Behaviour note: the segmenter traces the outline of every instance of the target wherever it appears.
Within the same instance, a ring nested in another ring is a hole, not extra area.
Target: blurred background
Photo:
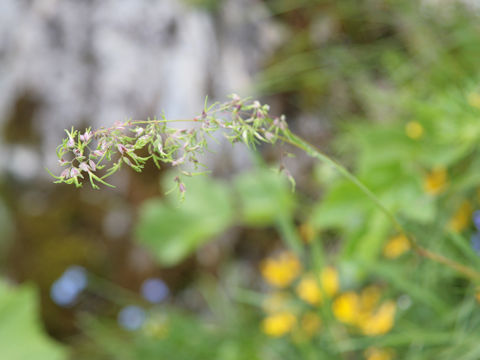
[[[188,180],[185,204],[165,195],[173,175],[168,167],[158,171],[151,163],[141,175],[125,169],[113,176],[114,189],[75,188],[54,182],[45,168],[60,172],[55,149],[65,136],[64,129],[109,126],[115,122],[165,115],[168,119],[189,118],[201,113],[205,100],[224,101],[231,92],[260,99],[275,115],[286,114],[290,129],[353,171],[425,246],[473,269],[480,269],[478,228],[479,176],[480,104],[480,5],[479,1],[420,0],[331,0],[1,0],[0,7],[0,357],[4,359],[450,359],[480,359],[480,314],[476,281],[420,257],[364,195],[332,169],[287,146],[261,146],[257,152],[221,141],[205,159],[213,175]],[[271,170],[284,163],[297,182],[294,193],[284,177]],[[363,312],[370,317],[352,320],[349,313]],[[299,243],[305,252],[294,252],[290,244]],[[319,283],[309,277],[321,273]]]

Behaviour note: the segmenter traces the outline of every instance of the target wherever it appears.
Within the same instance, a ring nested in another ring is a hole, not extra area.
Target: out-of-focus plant
[[[63,345],[59,344],[48,338],[44,331],[40,322],[38,309],[35,304],[36,300],[36,295],[32,288],[26,285],[18,288],[14,288],[3,281],[0,284],[0,317],[2,320],[0,324],[0,356],[2,359],[23,360],[35,358],[41,360],[62,360],[67,358],[67,350]]]
[[[266,315],[261,324],[262,331],[267,335],[273,338],[289,336],[292,342],[301,348],[308,354],[329,358],[336,356],[339,351],[338,344],[351,337],[375,337],[389,333],[394,326],[397,304],[391,300],[382,300],[382,285],[371,284],[357,291],[342,289],[339,271],[332,266],[325,266],[317,270],[303,270],[299,259],[295,254],[288,252],[283,252],[263,261],[261,265],[261,271],[266,282],[271,286],[271,291],[267,295],[262,305]]]
[[[229,359],[233,360],[264,359],[261,355],[264,339],[257,325],[257,314],[249,307],[240,305],[229,296],[222,285],[209,279],[205,279],[201,287],[190,287],[188,297],[190,301],[205,301],[201,316],[180,308],[176,302],[181,294],[172,295],[166,283],[160,278],[148,278],[144,280],[138,292],[125,289],[88,272],[88,285],[85,290],[90,296],[95,295],[108,300],[111,311],[106,317],[84,312],[78,319],[78,325],[86,336],[79,336],[74,339],[75,347],[73,358],[82,358],[96,359],[113,358],[122,360],[138,359],[168,359],[174,355],[175,359]],[[238,281],[231,277],[227,283],[230,287]],[[60,279],[64,278],[72,268],[68,268]],[[224,280],[229,276],[224,274]]]
[[[170,266],[178,263],[201,246],[234,225],[241,225],[258,227],[265,226],[280,226],[292,218],[295,202],[294,194],[289,189],[287,180],[273,171],[266,169],[254,170],[234,177],[230,188],[221,180],[204,177],[192,178],[188,177],[184,179],[185,185],[190,191],[179,207],[178,197],[156,198],[149,199],[141,207],[139,220],[135,227],[136,238],[154,254],[161,265]],[[168,186],[173,176],[164,176],[163,182]]]
[[[478,44],[478,12],[458,0],[448,5],[433,2],[374,0],[367,2],[349,0],[301,1],[265,1],[277,21],[284,27],[285,40],[269,60],[264,71],[260,73],[256,85],[260,93],[282,95],[286,97],[285,106],[289,113],[300,110],[307,113],[315,113],[334,120],[333,130],[338,130],[338,123],[359,114],[364,115],[370,121],[381,122],[399,108],[391,97],[398,95],[398,86],[407,84],[416,89],[417,95],[427,93],[433,88],[442,89],[459,84],[459,80],[477,76],[478,70],[475,59],[480,55]]]
[[[391,121],[375,125],[360,123],[348,125],[348,132],[336,141],[352,150],[354,170],[360,181],[373,191],[387,208],[393,210],[403,227],[414,233],[421,248],[417,248],[385,218],[379,216],[375,208],[364,196],[360,196],[351,182],[334,175],[325,176],[326,172],[319,168],[318,179],[325,190],[322,197],[309,214],[307,222],[327,242],[332,241],[331,235],[335,234],[336,262],[341,270],[354,274],[352,285],[358,289],[347,293],[332,310],[335,316],[342,308],[355,313],[361,312],[358,303],[362,293],[358,287],[365,283],[378,282],[389,285],[384,289],[396,297],[396,307],[406,311],[397,311],[394,329],[374,343],[376,349],[395,343],[396,358],[415,358],[416,354],[421,354],[422,358],[445,358],[461,352],[465,359],[479,355],[478,338],[463,331],[477,329],[473,322],[478,320],[477,281],[462,283],[456,274],[431,263],[416,262],[412,249],[421,253],[427,248],[433,252],[429,256],[447,255],[441,262],[452,260],[477,272],[480,267],[478,253],[477,216],[474,210],[479,208],[478,189],[480,185],[478,174],[479,107],[474,100],[478,90],[477,86],[467,85],[463,91],[451,90],[422,99],[416,98],[414,91],[405,91],[402,98],[404,109],[399,117],[392,116]],[[418,336],[418,342],[425,346],[422,351],[407,348],[413,340],[406,340],[408,331]],[[447,334],[458,334],[459,342],[449,340]],[[437,323],[436,331],[425,323]],[[469,311],[470,320],[463,316],[462,311]],[[462,323],[461,330],[455,330],[458,323]],[[438,315],[446,321],[437,322]]]

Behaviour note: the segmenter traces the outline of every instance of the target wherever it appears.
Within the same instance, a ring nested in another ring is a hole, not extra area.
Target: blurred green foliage
[[[207,320],[182,313],[174,309],[163,309],[161,324],[153,322],[145,325],[143,331],[132,334],[126,334],[118,329],[115,324],[110,324],[106,321],[92,321],[87,324],[89,335],[95,339],[96,344],[103,354],[121,360],[139,359],[150,360],[171,358],[173,353],[175,359],[181,360],[224,359],[236,360],[261,359],[259,355],[259,346],[261,342],[261,334],[257,331],[252,333],[251,324],[255,319],[236,319],[235,326],[225,327]],[[155,314],[149,315],[155,320]]]
[[[31,286],[23,286],[18,288],[14,288],[4,282],[0,282],[0,355],[1,359],[20,360],[34,359],[45,360],[59,360],[67,358],[66,348],[62,345],[56,343],[45,334],[39,318],[39,308],[37,304],[37,297],[35,292]]]
[[[285,26],[287,33],[287,39],[276,54],[272,57],[265,71],[261,74],[258,85],[262,92],[287,94],[290,105],[303,111],[316,111],[342,121],[356,113],[366,115],[369,121],[391,121],[392,111],[406,109],[398,106],[399,87],[408,86],[404,91],[414,91],[417,99],[426,96],[433,90],[443,92],[446,88],[458,86],[475,79],[478,73],[476,60],[480,54],[478,42],[477,14],[458,2],[440,5],[432,2],[372,0],[363,2],[351,0],[338,2],[318,0],[300,2],[285,0],[266,2]]]
[[[225,230],[233,218],[233,214],[228,189],[222,182],[202,177],[193,179],[189,178],[186,184],[189,194],[180,205],[178,197],[171,196],[165,201],[158,199],[152,199],[143,204],[136,232],[140,242],[148,247],[157,257],[160,263],[164,265],[173,265],[182,260],[211,238]]]
[[[165,199],[152,199],[146,202],[142,206],[136,229],[136,235],[141,243],[148,247],[156,256],[160,264],[167,266],[174,265],[193,253],[197,248],[221,233],[231,226],[236,225],[265,226],[273,224],[277,219],[291,216],[294,204],[293,194],[288,187],[286,179],[272,170],[260,169],[254,172],[245,173],[235,177],[230,187],[224,181],[201,176],[184,179],[188,194],[183,201],[176,196],[169,196]],[[165,176],[163,185],[171,184],[173,176]]]

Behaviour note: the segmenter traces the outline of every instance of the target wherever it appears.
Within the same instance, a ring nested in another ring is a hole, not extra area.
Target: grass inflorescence
[[[208,150],[208,136],[215,140],[212,134],[223,129],[224,136],[232,143],[243,142],[249,147],[255,148],[258,143],[268,143],[273,144],[290,133],[284,117],[270,117],[269,106],[254,100],[244,99],[232,94],[230,101],[223,103],[215,103],[209,106],[205,105],[201,114],[191,119],[180,120],[154,119],[117,122],[112,127],[95,130],[89,128],[83,133],[75,129],[66,130],[67,136],[56,150],[60,165],[66,167],[59,176],[52,175],[57,179],[56,183],[73,184],[80,188],[87,176],[93,189],[99,189],[98,184],[114,187],[105,180],[118,171],[125,164],[140,173],[149,159],[160,169],[163,164],[178,167],[181,174],[174,178],[179,192],[183,193],[185,188],[180,175],[190,176],[205,172],[206,166],[199,161],[199,156]],[[181,128],[169,126],[173,123],[190,123],[189,127]],[[147,150],[148,156],[142,156],[137,153],[141,150]],[[180,165],[189,165],[184,167],[191,170],[184,170]]]

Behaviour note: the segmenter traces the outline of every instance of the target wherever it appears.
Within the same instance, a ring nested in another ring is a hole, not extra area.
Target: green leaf
[[[354,230],[364,225],[364,221],[373,207],[366,196],[352,183],[344,180],[338,180],[329,190],[324,199],[313,208],[311,221],[314,226],[318,228],[328,228],[332,227],[343,228]]]
[[[278,219],[291,216],[295,206],[295,199],[290,187],[287,179],[282,175],[268,169],[260,169],[253,172],[243,174],[237,177],[234,182],[234,187],[238,195],[240,206],[240,218],[246,225],[255,226],[264,226],[273,224]]]
[[[16,288],[11,287],[4,282],[0,280],[0,358],[11,360],[57,360],[66,359],[67,354],[64,347],[56,343],[45,334],[38,317],[39,311],[36,304],[37,301],[35,292],[30,286],[23,286]]]
[[[152,251],[160,263],[166,266],[172,266],[183,260],[198,248],[225,230],[231,223],[233,219],[233,209],[230,194],[227,187],[220,181],[201,176],[190,178],[185,178],[184,181],[187,191],[184,202],[180,203],[178,199],[170,197],[166,200],[162,199],[155,199],[148,201],[141,206],[139,222],[136,228],[136,235],[140,242]]]
[[[366,230],[366,232],[359,237],[350,237],[350,238],[345,247],[349,251],[345,254],[347,258],[352,258],[364,261],[370,261],[374,262],[380,253],[389,231],[391,230],[391,225],[388,219],[381,213],[377,212],[369,219],[369,226]]]

